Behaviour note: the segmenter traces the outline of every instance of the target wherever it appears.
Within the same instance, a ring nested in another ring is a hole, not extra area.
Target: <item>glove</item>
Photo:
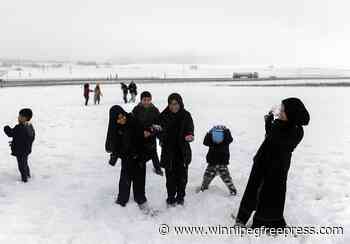
[[[4,131],[7,135],[9,132],[10,130],[11,132],[11,127],[8,125],[4,127]]]
[[[114,153],[111,153],[110,156],[109,163],[111,166],[115,166],[118,158],[118,155]]]
[[[266,122],[273,119],[274,116],[272,111],[271,111],[266,115],[264,117],[265,122]]]
[[[157,134],[157,132],[161,132],[162,131],[162,127],[159,125],[154,124],[151,126],[152,130],[154,130]]]

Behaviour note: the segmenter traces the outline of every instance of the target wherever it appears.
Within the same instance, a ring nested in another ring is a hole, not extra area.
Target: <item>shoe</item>
[[[115,202],[117,204],[123,207],[127,206],[126,205],[126,203],[125,202],[121,202],[118,198]]]
[[[203,192],[208,189],[204,189],[202,186],[198,186],[197,188],[196,186],[195,192],[198,193]]]
[[[176,199],[174,198],[167,198],[166,202],[168,207],[175,207],[176,205]]]
[[[160,169],[154,169],[155,174],[160,175],[158,176],[163,176],[164,175],[163,171],[159,168]]]
[[[235,196],[237,195],[237,190],[236,189],[232,189],[230,192],[230,195]]]
[[[246,225],[239,219],[237,217],[234,225],[234,227],[245,228],[246,228]]]
[[[149,214],[151,212],[151,208],[149,207],[148,202],[145,202],[141,204],[138,204],[139,209],[145,214]]]
[[[176,198],[176,203],[179,205],[183,206],[184,204],[184,199],[182,198],[178,198],[177,200]]]

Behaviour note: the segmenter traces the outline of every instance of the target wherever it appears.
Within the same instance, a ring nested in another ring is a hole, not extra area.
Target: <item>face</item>
[[[282,104],[281,103],[280,110],[277,117],[281,120],[284,121],[288,121],[287,114],[286,116],[284,105]]]
[[[146,108],[150,107],[150,106],[152,102],[152,98],[150,97],[143,97],[141,101],[141,104],[144,105],[142,106]]]
[[[126,116],[122,114],[118,114],[117,121],[116,120],[117,124],[121,125],[125,125],[127,120]]]
[[[27,118],[23,116],[19,115],[18,117],[18,121],[19,123],[23,123],[27,122]]]
[[[177,113],[180,109],[180,105],[176,100],[172,100],[169,105],[169,110],[173,113]]]

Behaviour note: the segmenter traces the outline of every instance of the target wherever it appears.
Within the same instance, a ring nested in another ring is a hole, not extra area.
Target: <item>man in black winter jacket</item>
[[[158,122],[162,129],[160,136],[160,140],[162,149],[160,166],[165,168],[167,193],[168,194],[167,203],[170,206],[177,204],[183,205],[188,176],[188,166],[192,159],[192,154],[190,144],[188,144],[194,140],[194,127],[191,115],[184,107],[183,101],[180,95],[175,92],[168,97],[168,106],[161,114]]]
[[[221,178],[228,188],[231,195],[236,195],[237,191],[234,185],[230,174],[227,166],[229,163],[230,155],[229,146],[233,141],[231,133],[229,129],[223,126],[215,126],[205,136],[203,144],[209,148],[206,158],[208,165],[205,171],[201,187],[197,188],[197,192],[207,190],[211,182],[218,173]]]
[[[11,147],[12,155],[16,157],[18,163],[18,167],[21,175],[21,180],[25,183],[31,177],[30,173],[30,169],[28,165],[28,157],[30,153],[31,155],[32,149],[32,145],[35,138],[35,131],[32,125],[29,123],[33,114],[30,108],[26,108],[21,110],[20,110],[18,118],[18,123],[13,129],[8,125],[4,127],[4,131],[7,136],[13,138],[11,143]]]
[[[128,86],[124,83],[119,83],[121,84],[121,88],[123,93],[123,99],[126,104],[128,102],[127,98],[128,92]]]
[[[155,133],[152,133],[152,127],[158,119],[160,113],[157,107],[153,105],[152,101],[152,97],[151,92],[145,91],[141,93],[141,102],[136,106],[134,108],[132,112],[136,119],[141,123],[144,128],[145,140],[145,161],[152,160],[154,168],[155,173],[162,176],[163,174],[160,164],[159,158],[157,152],[156,136]]]
[[[110,165],[114,166],[118,158],[121,158],[121,169],[119,183],[119,191],[116,203],[122,206],[126,206],[127,202],[129,201],[131,184],[133,187],[134,199],[142,210],[147,206],[147,200],[145,194],[145,181],[146,169],[143,158],[144,152],[144,132],[142,127],[132,114],[126,113],[120,106],[116,105],[110,109],[109,123],[105,147],[107,152],[111,153]]]
[[[254,158],[252,168],[244,194],[242,198],[236,220],[236,224],[243,227],[247,222],[254,210],[255,211],[252,228],[259,228],[263,226],[267,228],[282,228],[286,227],[286,222],[283,215],[286,195],[287,178],[293,152],[304,136],[303,126],[309,125],[310,115],[301,100],[297,98],[289,98],[282,101],[281,108],[275,120],[272,111],[265,117],[265,127],[266,133],[265,138]]]
[[[129,84],[128,88],[131,95],[131,98],[129,102],[134,102],[136,101],[137,91],[137,86],[135,82],[133,81]]]

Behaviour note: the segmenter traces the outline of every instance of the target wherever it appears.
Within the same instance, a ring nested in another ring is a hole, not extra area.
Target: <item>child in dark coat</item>
[[[160,113],[158,109],[152,102],[152,97],[151,92],[145,91],[141,93],[141,102],[136,106],[134,108],[132,112],[136,119],[141,123],[144,128],[146,138],[145,141],[145,149],[146,151],[145,156],[145,160],[152,160],[154,168],[155,173],[162,176],[163,174],[162,170],[160,166],[160,161],[157,152],[156,140],[156,136],[147,130],[152,130],[152,127],[159,117]]]
[[[166,184],[168,197],[166,201],[168,206],[184,205],[184,200],[186,193],[186,189],[188,178],[188,167],[192,160],[192,153],[190,144],[194,139],[194,123],[191,114],[185,109],[182,97],[177,93],[172,93],[168,98],[168,107],[159,115],[159,124],[161,128],[161,132],[159,136],[162,148],[160,166],[165,168]]]
[[[109,163],[113,166],[116,164],[117,158],[121,158],[121,169],[119,183],[119,191],[116,203],[124,207],[128,203],[130,195],[130,188],[133,187],[134,199],[137,203],[142,211],[146,212],[150,211],[145,194],[145,183],[146,169],[143,158],[144,152],[144,133],[142,125],[134,117],[131,113],[125,112],[123,108],[115,104],[110,110],[110,115],[106,141],[105,147],[107,152],[111,153],[111,159]]]
[[[35,131],[32,125],[29,123],[31,119],[33,114],[31,109],[26,108],[21,110],[20,110],[18,118],[18,123],[13,129],[8,125],[4,127],[4,131],[7,136],[13,138],[12,142],[10,143],[11,147],[12,155],[17,158],[18,166],[21,176],[22,182],[27,182],[27,179],[31,177],[29,168],[28,163],[28,156],[32,150],[32,145],[35,138]]]
[[[209,148],[206,158],[208,165],[205,171],[202,184],[197,190],[197,192],[207,190],[212,180],[219,174],[221,178],[229,189],[231,195],[236,195],[237,191],[233,183],[227,166],[229,163],[230,154],[229,149],[229,145],[233,140],[229,129],[223,126],[214,126],[206,135],[203,144]]]

